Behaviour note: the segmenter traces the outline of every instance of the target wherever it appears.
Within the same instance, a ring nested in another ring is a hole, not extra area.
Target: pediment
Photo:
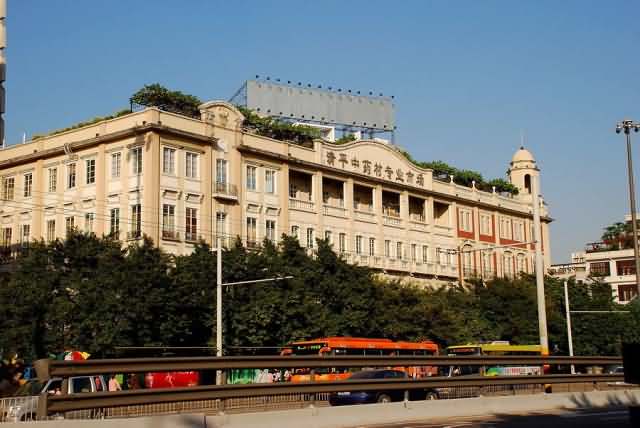
[[[322,163],[328,166],[385,180],[391,182],[423,189],[431,189],[432,171],[418,167],[412,163],[394,147],[382,142],[365,140],[339,145],[324,143],[322,149]]]

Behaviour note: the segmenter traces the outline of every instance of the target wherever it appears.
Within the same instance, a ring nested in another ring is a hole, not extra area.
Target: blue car
[[[395,401],[404,401],[404,390],[383,390],[381,391],[367,391],[345,392],[340,392],[330,393],[329,402],[332,406],[372,403],[385,403]],[[365,370],[354,373],[348,380],[381,379],[405,379],[408,377],[405,372],[397,370],[388,370]],[[413,390],[411,396],[416,398]]]

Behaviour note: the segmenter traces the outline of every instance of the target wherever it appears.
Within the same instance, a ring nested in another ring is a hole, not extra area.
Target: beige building
[[[219,236],[225,245],[238,236],[248,245],[255,245],[265,238],[278,240],[283,233],[296,235],[304,246],[313,247],[317,238],[326,238],[351,262],[369,266],[391,275],[410,276],[428,282],[449,281],[474,274],[486,278],[533,271],[531,177],[540,173],[530,152],[521,148],[513,157],[509,170],[510,180],[521,189],[519,196],[506,196],[435,179],[431,170],[422,169],[407,160],[393,145],[380,141],[357,141],[342,145],[316,140],[310,148],[251,134],[242,128],[243,116],[235,107],[222,101],[202,104],[200,120],[150,108],[121,117],[0,150],[0,174],[2,178],[2,201],[0,207],[1,238],[5,246],[42,238],[48,240],[63,237],[70,226],[100,234],[114,234],[124,241],[136,241],[145,233],[169,253],[186,254],[200,238],[213,244]],[[544,263],[549,267],[549,217],[542,203]]]

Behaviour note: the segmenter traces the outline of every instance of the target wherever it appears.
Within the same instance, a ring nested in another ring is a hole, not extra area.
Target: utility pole
[[[542,355],[548,355],[549,348],[547,328],[546,305],[544,286],[544,269],[541,244],[542,244],[540,215],[539,188],[538,178],[535,174],[531,176],[534,229],[535,253],[535,263],[536,283],[539,329],[541,351]]]
[[[571,320],[571,315],[569,303],[568,288],[567,282],[565,279],[564,284],[564,288],[565,306],[566,314],[567,332],[569,352],[569,356],[572,357],[574,356],[573,349],[572,333]],[[573,363],[571,366],[571,374],[575,374],[575,366]]]

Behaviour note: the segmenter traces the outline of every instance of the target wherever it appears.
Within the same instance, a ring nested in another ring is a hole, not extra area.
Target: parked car
[[[20,421],[33,420],[37,411],[39,395],[45,393],[53,395],[58,395],[62,393],[62,379],[58,378],[52,378],[43,384],[36,379],[31,379],[19,388],[12,397],[2,399],[2,421],[15,422]],[[72,394],[91,392],[99,392],[107,390],[107,384],[103,376],[79,376],[69,378],[67,393]]]
[[[369,391],[341,392],[331,393],[329,397],[329,403],[333,406],[372,403],[384,403],[404,400],[404,390],[383,390],[381,391]],[[378,370],[365,370],[353,373],[346,382],[350,380],[379,379],[408,379],[407,373],[399,370],[393,370],[382,369]],[[410,398],[415,399],[424,399],[424,394],[420,391],[410,391]],[[422,394],[422,398],[417,396]]]

